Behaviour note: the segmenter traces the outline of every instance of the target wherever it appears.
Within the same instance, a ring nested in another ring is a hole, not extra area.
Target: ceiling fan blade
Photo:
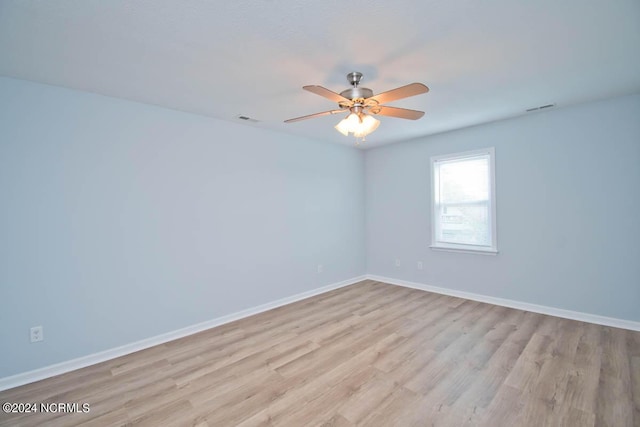
[[[344,97],[337,93],[318,85],[311,85],[307,86],[304,86],[303,89],[326,98],[340,104],[352,104],[352,101]]]
[[[385,106],[379,106],[371,110],[371,113],[374,114],[393,117],[412,120],[416,120],[422,117],[425,113],[421,111],[400,108]]]
[[[385,92],[379,94],[367,99],[372,99],[378,102],[378,104],[384,104],[396,100],[428,92],[429,88],[425,85],[421,83],[414,83],[404,86]]]
[[[346,109],[342,109],[338,110],[332,110],[313,114],[299,117],[290,119],[283,121],[286,123],[290,123],[304,120],[327,115],[331,115],[341,113],[347,111]]]

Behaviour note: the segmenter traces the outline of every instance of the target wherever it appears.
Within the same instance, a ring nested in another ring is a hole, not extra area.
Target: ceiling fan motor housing
[[[364,87],[358,87],[362,78],[362,73],[355,71],[354,72],[347,74],[347,81],[354,87],[341,91],[339,95],[351,100],[356,106],[360,106],[364,105],[364,100],[373,96],[373,92],[371,89]],[[340,107],[344,108],[349,107],[352,105],[347,105],[339,102]]]
[[[341,92],[340,95],[348,99],[352,100],[361,99],[365,99],[369,98],[373,96],[373,92],[371,89],[362,87],[352,87],[354,88],[347,89]]]
[[[363,74],[359,72],[352,72],[347,75],[347,80],[353,87],[345,90],[340,93],[340,95],[357,103],[362,103],[364,99],[369,98],[373,96],[373,92],[370,88],[358,87],[358,86],[363,76]]]

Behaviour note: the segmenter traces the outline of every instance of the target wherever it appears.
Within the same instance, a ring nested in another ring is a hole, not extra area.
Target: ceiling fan
[[[337,103],[339,108],[327,111],[285,120],[285,124],[317,117],[336,114],[348,111],[349,113],[335,128],[347,137],[351,133],[357,138],[364,138],[378,127],[379,122],[373,115],[387,116],[412,120],[416,120],[422,117],[425,113],[421,111],[399,108],[382,105],[392,101],[428,92],[429,88],[421,83],[412,83],[374,96],[371,89],[359,87],[363,74],[359,72],[352,72],[347,75],[347,79],[352,87],[343,91],[339,94],[321,86],[315,85],[304,86],[303,89],[326,98]]]

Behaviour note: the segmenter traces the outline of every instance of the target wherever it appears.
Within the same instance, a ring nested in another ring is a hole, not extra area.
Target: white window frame
[[[431,188],[431,235],[432,235],[430,248],[436,250],[475,253],[480,254],[495,255],[498,253],[497,244],[496,211],[495,156],[495,151],[494,146],[482,149],[457,153],[435,156],[431,157],[431,179],[432,183]],[[436,164],[439,162],[460,160],[484,155],[489,155],[489,172],[490,176],[489,191],[489,220],[490,232],[489,234],[491,241],[489,245],[482,245],[464,244],[436,241],[436,232],[437,226],[436,222],[439,217],[436,197],[438,196],[438,178],[436,175]]]

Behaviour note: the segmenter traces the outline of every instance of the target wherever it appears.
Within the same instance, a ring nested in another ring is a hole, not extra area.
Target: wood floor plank
[[[431,388],[419,390],[431,401],[449,406],[453,406],[474,383],[482,381],[481,376],[486,375],[485,367],[490,357],[500,346],[512,331],[513,326],[505,324],[493,329],[483,336],[474,339],[476,345],[467,352],[452,356],[449,364],[450,368],[444,377]],[[486,388],[483,393],[488,393]]]
[[[89,402],[89,413],[0,414],[0,426],[100,426],[104,425],[249,426],[474,426],[640,426],[640,333],[536,314],[367,280],[138,352],[63,375],[1,392],[0,402]]]
[[[633,411],[633,421],[635,426],[640,425],[640,356],[632,356],[630,360],[631,373],[632,377],[631,379],[632,389]]]
[[[598,325],[583,324],[583,332],[578,344],[575,357],[570,368],[565,399],[565,405],[578,410],[583,411],[589,414],[594,414],[598,387],[600,378],[600,371],[602,352],[602,348],[599,344],[599,329]]]
[[[489,405],[480,418],[477,425],[485,427],[504,426],[521,426],[526,425],[522,422],[523,408],[526,403],[525,393],[522,389],[510,386],[505,381],[501,386]]]
[[[601,335],[601,344],[603,349],[599,383],[596,405],[596,425],[609,426],[631,427],[633,423],[633,413],[632,390],[631,382],[632,378],[629,364],[630,360],[627,353],[627,331],[607,327],[603,327]]]
[[[480,425],[488,406],[493,402],[501,387],[505,384],[505,380],[511,372],[540,321],[541,316],[531,313],[519,312],[516,318],[517,324],[513,324],[510,320],[507,325],[515,328],[496,350],[480,371],[474,382],[465,390],[456,403],[456,411],[445,421],[449,421],[449,425],[472,426]],[[500,397],[495,401],[500,403]],[[510,391],[507,387],[505,390]]]
[[[541,335],[534,331],[530,339],[509,375],[505,380],[504,384],[522,391],[529,393],[537,382],[547,354],[547,351],[553,339],[546,335]]]
[[[350,422],[343,417],[339,414],[335,414],[330,418],[325,421],[318,423],[316,427],[353,427],[353,423]]]
[[[360,422],[356,426],[400,426],[425,425],[427,420],[434,422],[434,417],[424,414],[426,408],[419,395],[403,387],[396,387],[390,394],[385,397],[383,401]]]

